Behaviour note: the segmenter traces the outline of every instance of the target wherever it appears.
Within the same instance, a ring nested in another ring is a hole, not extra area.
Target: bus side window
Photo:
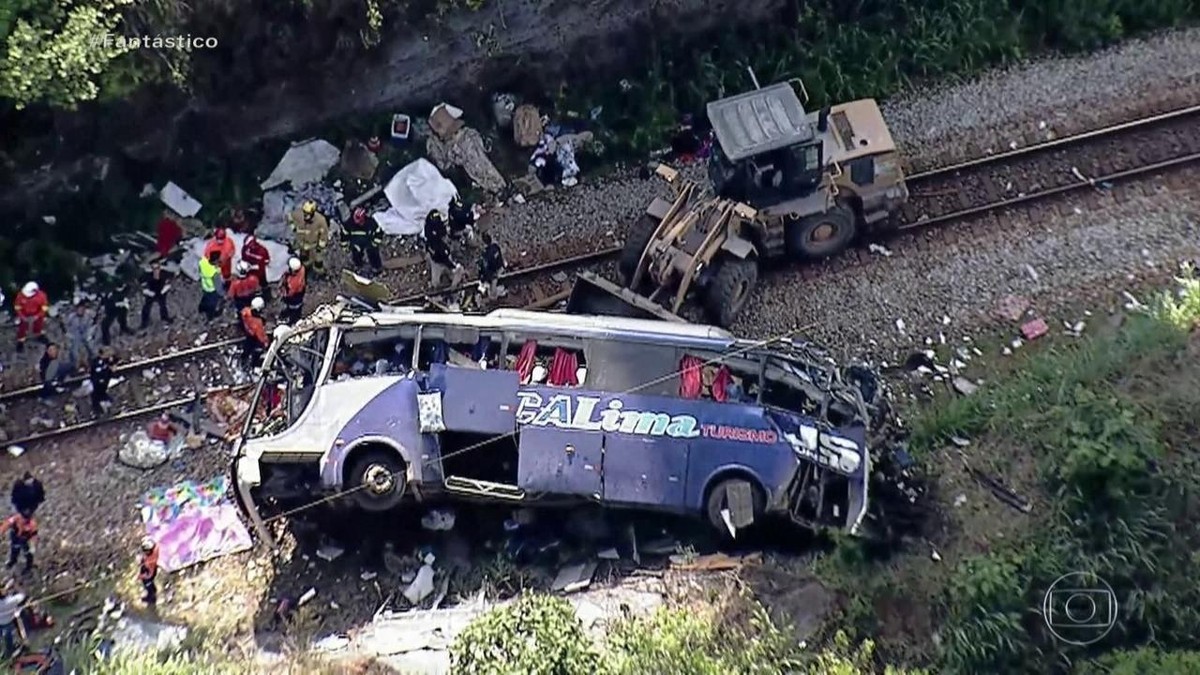
[[[758,363],[749,359],[731,358],[723,358],[716,354],[698,352],[685,354],[680,361],[680,383],[678,395],[683,398],[694,399],[703,398],[721,402],[744,403],[754,403],[757,395],[759,376],[757,370]]]
[[[412,329],[401,330],[375,330],[348,332],[344,335],[336,353],[331,379],[336,380],[407,372],[409,368],[413,344],[413,337],[404,335]]]

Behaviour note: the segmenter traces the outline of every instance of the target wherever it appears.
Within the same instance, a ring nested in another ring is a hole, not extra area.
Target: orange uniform
[[[228,281],[232,274],[232,265],[235,252],[235,246],[232,240],[228,237],[223,229],[219,229],[211,240],[207,241],[204,251],[204,257],[208,258],[211,252],[216,251],[220,252],[220,260],[219,264],[223,278]]]
[[[294,272],[289,270],[284,276],[282,282],[283,297],[287,298],[299,296],[305,293],[306,289],[306,271],[304,267],[300,267],[300,269]]]
[[[262,287],[257,276],[250,275],[233,279],[229,284],[228,291],[228,295],[236,301],[241,301],[247,303],[260,293]]]
[[[255,314],[252,308],[246,307],[241,310],[241,319],[243,329],[248,338],[252,339],[265,349],[269,345],[263,319]]]

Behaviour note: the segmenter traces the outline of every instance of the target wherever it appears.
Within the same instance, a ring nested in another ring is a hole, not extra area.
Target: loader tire
[[[786,233],[788,248],[791,254],[813,259],[821,259],[833,256],[841,252],[849,246],[857,234],[857,224],[854,212],[846,206],[838,205],[823,213],[810,215],[788,224]]]
[[[746,304],[757,282],[758,268],[757,261],[752,258],[743,259],[728,257],[721,261],[705,296],[705,307],[710,319],[719,327],[728,328]]]
[[[623,285],[629,287],[640,260],[656,230],[660,223],[659,220],[647,214],[643,214],[631,226],[618,260],[618,274]]]

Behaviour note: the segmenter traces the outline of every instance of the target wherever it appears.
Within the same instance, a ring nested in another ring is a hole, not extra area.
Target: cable
[[[818,325],[814,323],[793,329],[773,337],[758,341],[711,359],[701,362],[700,368],[720,363],[745,353],[779,341],[812,328]],[[346,488],[305,504],[272,516],[263,520],[264,525],[271,523],[354,493],[366,487],[360,484],[350,488]],[[516,436],[521,432],[516,429],[510,432],[491,437],[484,441],[472,444],[441,456],[442,461],[486,446],[498,440]],[[670,374],[657,377],[617,394],[617,396],[631,394],[680,375],[683,371],[675,371]],[[392,477],[398,476],[401,472],[393,472]]]

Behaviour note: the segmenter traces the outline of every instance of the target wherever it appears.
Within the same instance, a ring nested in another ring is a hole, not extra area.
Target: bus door
[[[581,431],[548,427],[525,426],[520,430],[518,470],[518,485],[527,492],[585,496],[598,500],[602,498],[602,471],[604,434],[597,431]]]
[[[687,440],[667,438],[650,438],[618,434],[606,434],[604,460],[604,502],[642,505],[657,508],[682,508],[685,503],[685,492],[690,446]]]

